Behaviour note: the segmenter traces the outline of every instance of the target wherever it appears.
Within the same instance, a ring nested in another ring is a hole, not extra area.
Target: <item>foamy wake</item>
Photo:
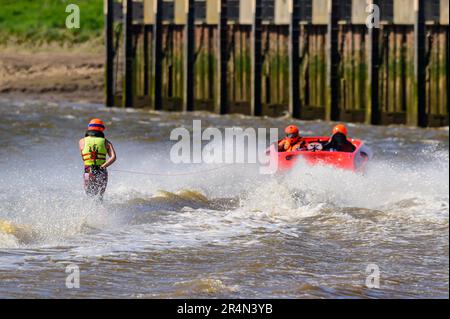
[[[427,160],[407,161],[395,161],[375,160],[371,162],[366,173],[361,174],[324,167],[307,167],[301,163],[285,176],[259,176],[257,167],[237,165],[202,176],[189,176],[174,179],[161,177],[129,176],[111,174],[111,185],[104,205],[86,199],[82,191],[78,168],[73,168],[56,176],[49,174],[47,167],[21,174],[3,175],[2,185],[6,185],[0,197],[0,219],[23,231],[12,232],[0,231],[0,247],[16,247],[22,245],[55,245],[99,231],[120,229],[125,231],[139,220],[150,225],[145,231],[135,230],[137,235],[154,238],[153,243],[192,245],[216,240],[220,243],[226,243],[222,239],[248,234],[258,227],[273,228],[288,232],[291,224],[315,216],[334,214],[343,218],[351,218],[355,208],[361,213],[380,218],[409,222],[429,222],[448,225],[449,205],[449,180],[448,151],[430,153]],[[145,171],[168,171],[161,162],[145,159]],[[220,207],[216,203],[221,198],[234,203]],[[132,218],[128,216],[147,213],[151,218]],[[193,170],[205,169],[211,166],[195,166]],[[159,219],[152,216],[169,213]],[[13,179],[15,183],[7,185],[6,181]],[[128,167],[128,169],[143,169],[143,167]]]

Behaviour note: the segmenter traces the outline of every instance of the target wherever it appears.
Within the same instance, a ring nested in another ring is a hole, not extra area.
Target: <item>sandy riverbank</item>
[[[37,48],[12,46],[0,48],[0,93],[1,97],[32,98],[56,101],[74,101],[104,103],[104,58],[103,47],[96,43],[73,47],[50,46]]]

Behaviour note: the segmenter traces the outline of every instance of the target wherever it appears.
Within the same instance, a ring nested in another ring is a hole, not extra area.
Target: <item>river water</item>
[[[364,298],[449,298],[449,128],[421,129],[402,126],[378,127],[356,124],[349,124],[350,134],[366,141],[376,154],[364,175],[322,167],[307,167],[303,165],[282,176],[261,175],[255,164],[215,165],[200,164],[176,165],[170,161],[169,152],[174,142],[169,140],[171,130],[178,127],[192,128],[193,119],[201,119],[203,127],[252,127],[281,128],[290,122],[288,118],[255,118],[238,115],[216,116],[204,113],[183,114],[120,109],[107,109],[99,105],[60,104],[2,99],[0,105],[0,298]],[[91,117],[101,117],[108,125],[107,136],[116,146],[118,161],[110,170],[110,181],[103,205],[87,199],[82,190],[82,165],[76,145]],[[295,121],[305,135],[328,135],[332,124],[320,121]],[[67,265],[76,265],[80,272],[80,288],[67,289]],[[370,271],[379,269],[379,288],[366,286]],[[149,175],[125,173],[117,170],[147,173]]]

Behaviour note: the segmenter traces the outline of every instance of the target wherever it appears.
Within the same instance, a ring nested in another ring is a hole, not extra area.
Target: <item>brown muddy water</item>
[[[170,131],[177,127],[192,128],[192,119],[201,119],[204,127],[282,127],[291,121],[287,118],[256,118],[234,115],[220,117],[204,113],[183,114],[104,108],[100,105],[58,104],[0,99],[0,298],[449,298],[449,128],[421,129],[401,126],[381,127],[353,124],[349,126],[351,135],[365,140],[376,154],[364,175],[321,167],[298,167],[284,176],[260,175],[256,165],[211,165],[203,164],[177,165],[170,162],[169,153],[174,142],[169,141]],[[111,168],[109,187],[103,204],[86,199],[82,187],[82,165],[76,144],[91,117],[101,117],[108,125],[107,136],[116,146],[119,161]],[[320,121],[296,121],[305,135],[328,134],[332,124]],[[80,289],[66,288],[66,266],[76,264],[80,270]],[[380,270],[379,289],[366,287],[367,266],[374,263]],[[144,172],[154,175],[129,174],[113,170]]]

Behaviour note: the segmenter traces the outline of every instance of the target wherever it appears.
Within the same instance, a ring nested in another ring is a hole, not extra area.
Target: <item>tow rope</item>
[[[193,172],[179,173],[171,173],[173,174],[167,173],[162,173],[144,172],[125,170],[113,169],[108,171],[114,172],[130,174],[138,175],[155,176],[173,177],[182,176],[197,175],[211,172],[220,170],[226,167],[228,167],[228,165],[217,167],[212,169]]]

